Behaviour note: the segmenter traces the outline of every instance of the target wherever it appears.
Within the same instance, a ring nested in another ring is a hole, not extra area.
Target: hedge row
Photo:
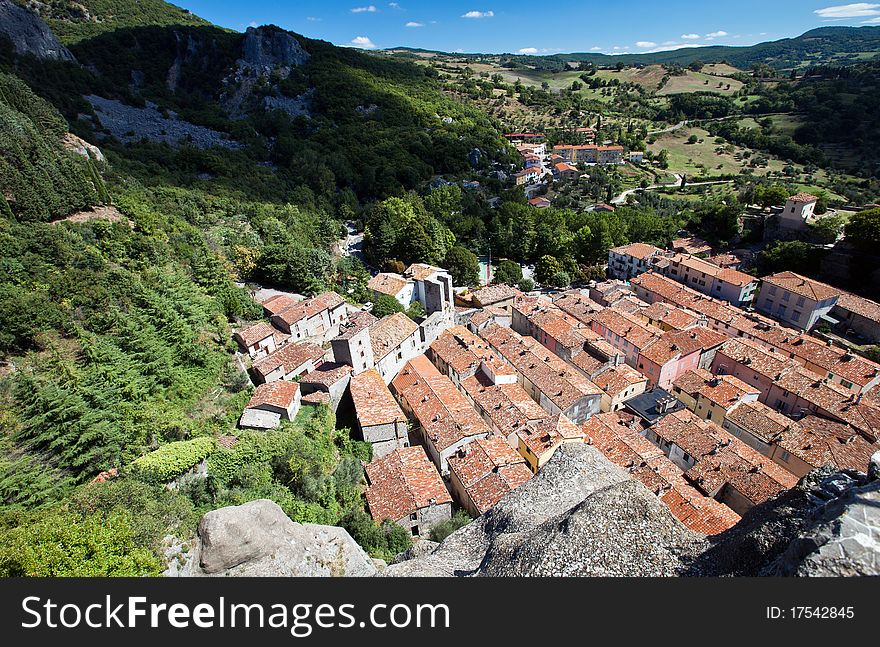
[[[131,465],[133,475],[142,480],[153,483],[166,483],[179,476],[209,456],[216,448],[215,440],[211,437],[199,437],[189,440],[169,443],[135,460]]]

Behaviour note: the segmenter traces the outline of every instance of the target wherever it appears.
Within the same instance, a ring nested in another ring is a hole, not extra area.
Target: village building
[[[529,425],[518,431],[518,451],[524,457],[533,473],[537,473],[540,468],[550,460],[560,446],[568,443],[581,444],[585,442],[585,432],[563,414],[555,414],[534,424]]]
[[[870,442],[849,425],[817,416],[812,415],[805,417],[789,428],[781,432],[776,441],[772,458],[780,465],[797,476],[802,477],[815,469],[830,465],[839,470],[851,470],[867,473],[872,454],[880,449],[880,444]]]
[[[315,343],[291,343],[284,346],[253,364],[253,373],[257,383],[268,383],[280,380],[292,380],[299,376],[312,371],[323,362],[324,350]]]
[[[413,446],[394,450],[364,466],[367,483],[365,495],[371,516],[378,523],[388,520],[401,525],[414,537],[427,535],[431,528],[452,518],[452,500],[434,466],[428,459],[422,447]]]
[[[347,364],[353,368],[353,376],[375,367],[376,363],[370,336],[370,328],[380,321],[369,312],[359,311],[352,316],[340,329],[340,334],[331,341],[332,352],[336,362]]]
[[[299,410],[301,394],[299,385],[295,382],[277,381],[267,384],[262,384],[258,386],[245,408],[239,421],[239,426],[243,428],[268,429],[278,428],[282,420],[293,420]]]
[[[613,346],[621,351],[624,355],[626,363],[633,367],[638,368],[640,356],[644,349],[660,338],[663,333],[659,329],[644,322],[636,316],[618,310],[616,306],[612,308],[607,308],[596,314],[591,323],[591,327],[593,331],[603,337]],[[652,377],[655,382],[659,376],[656,370]]]
[[[708,535],[713,535],[725,531],[737,523],[741,517],[725,505],[700,492],[685,479],[682,471],[664,455],[660,449],[641,435],[642,428],[638,421],[627,414],[605,413],[592,418],[582,426],[587,435],[587,441],[598,449],[611,461],[640,481],[669,508],[673,515],[692,531]]]
[[[260,359],[273,352],[289,338],[284,335],[265,322],[259,322],[233,334],[234,339],[238,344],[242,352],[246,352],[253,359]]]
[[[654,266],[663,274],[697,291],[741,307],[745,307],[752,303],[758,284],[758,279],[737,270],[721,268],[707,261],[691,255],[677,254],[668,258],[659,259]]]
[[[513,174],[514,179],[517,186],[532,184],[538,182],[543,174],[543,171],[541,167],[534,166],[523,169],[523,170]]]
[[[291,337],[291,341],[314,340],[319,343],[324,343],[338,334],[340,324],[347,319],[348,307],[343,298],[334,292],[326,292],[289,306],[277,312],[271,316],[272,324]]]
[[[734,254],[727,253],[708,257],[706,260],[715,265],[722,268],[739,269],[743,261],[743,259]]]
[[[834,328],[843,335],[856,335],[867,342],[876,344],[880,342],[880,304],[845,291],[841,291],[836,302],[830,313],[831,317],[838,321]]]
[[[763,277],[761,288],[755,303],[757,310],[777,319],[788,325],[805,330],[811,330],[820,320],[825,318],[835,306],[841,291],[829,285],[786,271]],[[828,319],[831,325],[838,322]]]
[[[638,316],[647,323],[665,332],[676,330],[684,330],[698,326],[707,327],[707,317],[664,302],[656,301],[638,311]]]
[[[608,266],[608,278],[628,281],[651,269],[653,259],[658,255],[662,255],[662,250],[652,245],[641,243],[634,243],[620,247],[614,248],[609,251]]]
[[[548,208],[551,206],[551,201],[544,197],[539,196],[529,199],[528,202],[533,207],[541,209]]]
[[[371,444],[374,458],[382,457],[397,449],[409,446],[407,419],[379,373],[373,368],[360,373],[351,378],[349,387],[355,414],[362,439]]]
[[[768,457],[773,458],[777,440],[783,432],[797,424],[789,418],[759,401],[742,403],[727,414],[722,425],[724,429],[760,453]]]
[[[712,252],[712,246],[706,241],[697,237],[691,236],[675,239],[671,242],[671,249],[680,254],[694,255],[709,254]]]
[[[340,334],[330,342],[335,361],[352,367],[354,376],[375,367],[387,385],[407,362],[422,353],[424,346],[422,342],[420,326],[403,313],[399,312],[388,315],[379,320],[370,314],[364,312],[356,314],[341,330]]]
[[[605,203],[599,203],[594,205],[592,209],[594,211],[602,213],[614,213],[617,209],[612,205]]]
[[[600,410],[602,391],[580,372],[571,367],[563,360],[545,348],[536,339],[521,336],[510,329],[495,325],[484,330],[481,335],[501,357],[516,370],[518,382],[533,399],[551,414],[561,413],[578,425]]]
[[[466,325],[468,329],[477,334],[491,325],[495,324],[507,327],[511,327],[512,318],[509,310],[491,306],[475,311],[467,321]]]
[[[519,448],[518,432],[527,426],[535,424],[547,419],[550,415],[532,399],[518,383],[510,384],[492,384],[481,372],[460,382],[460,389],[496,436],[503,437],[512,448]]]
[[[276,294],[266,299],[261,303],[265,316],[270,318],[274,315],[300,302],[300,301],[287,294]]]
[[[620,410],[623,406],[625,401],[641,394],[647,390],[648,380],[636,370],[625,364],[610,367],[591,378],[596,385],[603,391],[601,406],[601,412],[612,412]]]
[[[645,155],[643,151],[631,151],[628,156],[629,163],[639,164],[643,163]]]
[[[580,172],[574,167],[564,162],[560,162],[553,165],[552,172],[554,179],[561,180],[577,180],[580,176]]]
[[[334,362],[324,362],[314,370],[302,376],[299,383],[303,397],[319,392],[328,394],[328,404],[332,411],[336,412],[343,397],[347,391],[353,370],[351,366]]]
[[[470,300],[473,306],[480,308],[494,307],[504,309],[510,313],[515,298],[522,294],[520,291],[505,284],[495,284],[483,287],[474,291],[470,294]]]
[[[667,414],[685,409],[684,404],[666,390],[655,388],[624,401],[624,410],[642,420],[646,426],[654,423]]]
[[[673,382],[672,392],[688,409],[704,420],[708,420],[722,426],[725,420],[737,407],[746,402],[757,402],[760,395],[759,391],[733,376],[729,375],[716,376],[707,370],[699,368],[686,371]]]
[[[416,302],[420,303],[428,316],[439,313],[452,319],[454,315],[454,295],[451,275],[445,269],[421,263],[409,265],[403,275],[394,273],[381,273],[373,277],[368,283],[368,287],[376,296],[385,295],[393,297],[406,309]]]
[[[577,137],[582,141],[587,143],[591,143],[595,141],[596,137],[596,129],[589,127],[578,127],[575,131]]]
[[[629,284],[625,281],[613,279],[608,281],[599,282],[589,288],[589,298],[594,302],[604,307],[610,307],[625,296],[635,294]]]
[[[808,226],[816,221],[815,209],[819,199],[815,196],[805,193],[798,193],[788,199],[783,209],[778,215],[778,234],[780,238],[794,238],[808,230]]]
[[[484,439],[478,439],[459,449],[449,460],[449,487],[454,498],[472,517],[480,516],[492,508],[506,495],[530,479],[532,474],[523,457],[500,437],[493,437]]]
[[[516,372],[513,367],[503,361],[481,337],[462,326],[456,326],[447,330],[432,343],[428,351],[428,356],[440,372],[447,375],[458,388],[467,378],[475,376],[479,372],[488,384],[515,384],[517,380]]]
[[[466,398],[447,376],[441,374],[426,356],[421,355],[409,361],[391,383],[392,389],[404,411],[415,420],[417,426],[414,432],[424,446],[429,456],[442,474],[448,473],[448,458],[464,445],[478,438],[484,438],[491,435],[491,430]]]
[[[796,485],[798,478],[728,433],[714,423],[700,419],[690,411],[684,410],[664,416],[647,430],[646,437],[657,446],[679,467],[685,472],[685,478],[700,491],[726,505],[741,515],[751,508]]]

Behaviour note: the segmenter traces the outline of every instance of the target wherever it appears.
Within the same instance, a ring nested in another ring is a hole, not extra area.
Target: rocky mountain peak
[[[278,67],[287,68],[295,67],[303,64],[311,57],[293,36],[286,32],[268,27],[249,27],[246,32],[243,43],[243,57],[239,62],[239,66],[267,73]]]
[[[16,53],[20,55],[31,55],[44,60],[54,60],[75,61],[73,54],[59,42],[45,22],[36,14],[16,4],[10,0],[0,0],[0,36],[4,36],[12,41]]]

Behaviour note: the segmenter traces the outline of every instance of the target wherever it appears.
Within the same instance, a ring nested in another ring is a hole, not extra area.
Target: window
[[[412,536],[419,536],[419,528],[416,524],[416,526],[413,526],[411,529]]]
[[[771,295],[775,295],[777,290],[776,286],[770,286],[769,290],[769,294]]]
[[[845,380],[841,380],[841,383],[844,387],[849,389],[853,387],[853,383]]]
[[[802,313],[796,310],[792,312],[792,317],[793,321],[800,321],[801,314]]]
[[[410,519],[414,521],[416,521],[418,520],[418,516],[417,512],[415,512],[410,515]]]
[[[782,298],[783,301],[789,301],[791,294],[791,293],[787,291],[783,293]]]
[[[805,304],[805,297],[801,296],[797,299],[797,305],[801,307]]]
[[[789,462],[790,458],[790,454],[786,451],[783,450],[780,455],[780,459],[784,462]]]

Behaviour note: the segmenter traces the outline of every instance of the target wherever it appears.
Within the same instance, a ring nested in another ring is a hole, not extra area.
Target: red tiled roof
[[[349,387],[359,425],[365,427],[405,421],[405,415],[376,369],[370,369],[352,377]]]
[[[459,449],[449,460],[450,472],[456,476],[470,497],[480,515],[493,507],[508,493],[529,480],[533,474],[526,465],[524,458],[502,438],[497,436],[484,439],[478,439]]]
[[[451,499],[438,472],[420,445],[397,449],[365,466],[365,470],[369,483],[365,493],[371,515],[378,523],[387,520],[397,521],[420,509],[430,505],[450,503]]]
[[[267,338],[275,335],[275,329],[266,322],[259,322],[234,334],[240,339],[244,346],[249,347]]]
[[[324,351],[321,347],[311,343],[292,343],[284,346],[253,364],[254,371],[264,377],[278,368],[282,366],[285,373],[289,373],[310,360],[317,362],[323,357]]]
[[[293,403],[300,387],[298,383],[284,380],[279,380],[266,384],[261,384],[257,387],[246,408],[254,408],[264,405],[272,405],[288,410]]]

